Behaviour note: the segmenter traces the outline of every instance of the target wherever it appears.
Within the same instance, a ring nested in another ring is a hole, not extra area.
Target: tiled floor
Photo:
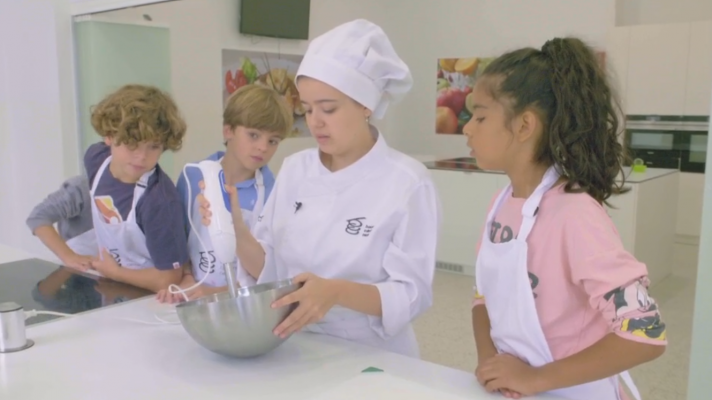
[[[644,400],[663,400],[684,399],[686,395],[691,337],[691,331],[698,250],[697,246],[678,244],[676,248],[674,271],[672,275],[651,288],[651,293],[658,303],[667,326],[669,345],[664,355],[652,363],[635,368],[631,374]],[[476,351],[472,334],[470,306],[472,281],[472,277],[446,272],[437,272],[435,282],[433,308],[415,322],[415,328],[420,344],[422,358],[432,362],[467,371],[474,371],[476,364]]]

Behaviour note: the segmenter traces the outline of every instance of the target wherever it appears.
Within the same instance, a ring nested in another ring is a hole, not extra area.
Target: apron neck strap
[[[518,240],[526,241],[527,238],[533,227],[543,195],[556,184],[560,176],[554,165],[547,169],[544,175],[541,182],[526,201],[522,208],[522,224],[518,236],[517,235]]]
[[[255,171],[255,184],[257,195],[256,201],[252,211],[251,220],[251,229],[255,226],[258,219],[262,212],[263,207],[265,202],[265,191],[264,178],[260,168]]]

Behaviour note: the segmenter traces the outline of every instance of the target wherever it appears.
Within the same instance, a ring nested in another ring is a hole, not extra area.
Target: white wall
[[[45,251],[24,227],[24,220],[33,206],[68,177],[80,172],[70,15],[157,0],[28,0],[21,2],[0,1],[0,42],[6,62],[0,65],[1,94],[0,103],[0,168],[11,173],[0,174],[0,242],[36,253]],[[377,123],[394,146],[410,153],[430,155],[466,155],[463,138],[456,136],[438,136],[434,135],[435,58],[452,56],[493,55],[520,45],[539,45],[552,36],[573,33],[600,44],[614,17],[614,0],[591,2],[584,0],[547,0],[546,7],[530,5],[514,0],[491,0],[472,2],[445,0],[435,3],[428,0],[312,0],[311,36],[315,37],[340,23],[357,18],[367,18],[381,25],[392,39],[397,49],[413,70],[415,87],[407,99],[394,107],[386,119]],[[188,120],[189,132],[184,148],[175,158],[176,166],[199,159],[221,147],[221,76],[220,49],[227,48],[303,53],[307,42],[245,37],[238,34],[239,14],[237,0],[181,0],[95,14],[91,18],[146,24],[141,15],[149,13],[157,25],[170,26],[173,69],[173,92]],[[284,156],[313,145],[312,138],[286,140],[271,164],[276,171]]]
[[[176,0],[70,0],[71,4],[71,15],[80,15],[124,8],[147,4],[169,1],[178,1]]]
[[[389,117],[390,128],[396,131],[398,139],[396,144],[400,150],[416,154],[433,154],[439,156],[468,156],[464,137],[460,135],[435,135],[436,59],[450,57],[497,56],[503,52],[523,46],[541,47],[545,41],[557,36],[576,35],[597,46],[604,46],[607,32],[614,25],[615,5],[614,0],[554,0],[527,2],[516,0],[482,0],[478,1],[442,0],[435,2],[396,0],[388,2],[391,18],[387,27],[395,46],[412,70],[416,84],[414,89],[404,101],[393,109]]]
[[[395,0],[311,0],[310,15],[310,38],[314,38],[344,22],[359,18],[364,18],[383,26],[386,31],[390,33],[388,28],[392,26],[393,18],[387,11],[386,4],[390,4]],[[239,22],[239,2],[230,0],[219,0],[221,12],[219,12],[220,42],[225,48],[256,51],[279,52],[287,54],[304,54],[308,46],[308,41],[285,40],[251,37],[239,34],[238,30]],[[277,171],[284,157],[297,151],[315,146],[315,141],[311,138],[296,138],[283,141],[270,166],[273,170]],[[391,142],[395,140],[388,130],[389,118],[373,123],[383,131],[386,138]],[[412,2],[419,2],[423,0],[416,0]]]
[[[712,19],[712,0],[616,0],[616,26],[651,24],[674,23],[699,21],[703,21]]]
[[[558,35],[576,35],[602,46],[608,29],[614,25],[615,0],[591,2],[586,0],[548,0],[546,6],[523,3],[517,0],[492,0],[473,2],[457,0],[441,0],[437,4],[424,0],[367,0],[356,2],[349,0],[312,0],[310,36],[314,37],[341,23],[357,18],[367,18],[380,25],[392,39],[397,50],[412,69],[415,81],[414,90],[402,103],[393,107],[386,119],[377,123],[391,144],[411,154],[444,156],[467,155],[463,136],[436,136],[434,132],[435,74],[435,60],[440,57],[477,56],[492,56],[513,48],[526,45],[540,46],[548,39]],[[221,75],[219,51],[223,48],[303,54],[308,42],[250,37],[238,34],[239,16],[239,2],[232,0],[183,0],[97,14],[92,19],[144,24],[142,14],[150,14],[154,23],[170,26],[172,34],[173,81],[174,95],[188,118],[189,132],[184,149],[176,158],[176,166],[196,160],[220,147]],[[284,141],[271,164],[276,170],[284,156],[315,144],[310,137]]]
[[[239,2],[232,0],[183,0],[107,12],[91,16],[93,20],[146,24],[142,14],[149,14],[154,24],[170,27],[171,35],[172,80],[173,93],[187,120],[188,132],[183,149],[175,156],[175,165],[179,170],[185,163],[196,161],[222,148],[222,88],[221,49],[226,48],[257,51],[279,52],[287,54],[304,54],[308,42],[302,41],[247,37],[238,33],[239,19]],[[357,3],[351,0],[312,0],[311,13],[310,36],[314,37],[342,22],[361,17],[370,19],[378,23],[387,23],[387,17],[381,0],[365,0]],[[315,145],[310,137],[285,140],[270,165],[276,172],[284,157],[297,151]],[[384,129],[386,121],[376,124]],[[178,169],[172,174],[177,177]]]
[[[31,208],[52,190],[58,188],[64,178],[79,171],[76,129],[76,116],[74,105],[72,43],[70,39],[71,25],[69,17],[69,2],[65,0],[28,0],[20,2],[0,1],[0,79],[0,197],[0,242],[35,253],[48,254],[23,223]]]

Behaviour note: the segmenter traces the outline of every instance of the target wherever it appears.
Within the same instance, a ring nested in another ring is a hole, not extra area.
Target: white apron
[[[192,205],[191,219],[199,236],[191,229],[189,234],[188,243],[193,270],[194,279],[198,282],[207,274],[208,275],[202,283],[211,287],[219,287],[227,285],[225,273],[223,266],[218,264],[214,254],[214,250],[208,227],[201,223],[201,217],[198,204],[194,201]],[[265,189],[263,176],[259,168],[255,173],[255,184],[257,196],[253,211],[241,209],[244,223],[251,229],[255,226],[256,220],[261,213],[265,200]],[[242,286],[255,285],[255,280],[245,269],[240,267],[236,254],[233,262],[237,263],[237,272],[235,278]],[[211,207],[224,207],[224,203],[217,205],[211,205]],[[220,181],[224,183],[221,170]]]
[[[97,245],[99,249],[104,248],[111,254],[120,266],[131,269],[141,269],[154,267],[151,257],[146,245],[146,238],[136,221],[136,206],[146,189],[149,178],[155,171],[154,169],[144,174],[135,185],[132,207],[125,221],[120,223],[107,223],[96,205],[95,192],[103,173],[110,163],[112,156],[106,159],[97,172],[91,190],[91,200],[94,231]]]
[[[528,247],[526,241],[536,220],[536,212],[543,196],[559,179],[559,175],[552,166],[546,173],[541,183],[526,201],[522,209],[523,218],[519,233],[516,238],[506,243],[492,243],[489,234],[492,222],[501,206],[512,193],[511,183],[500,193],[488,215],[476,264],[476,283],[478,290],[485,298],[487,311],[491,322],[491,337],[499,353],[512,354],[532,366],[538,367],[554,361],[539,321],[528,274],[527,261]],[[620,400],[618,375],[573,387],[554,390],[549,393],[573,400]],[[636,398],[640,400],[640,396],[627,371],[620,374]]]
[[[328,246],[333,240],[339,240],[339,236],[330,234],[335,222],[331,211],[338,198],[338,192],[323,183],[318,179],[306,179],[300,183],[300,199],[304,199],[308,205],[296,207],[293,215],[282,229],[274,237],[274,246],[275,256],[279,258],[276,270],[261,274],[258,283],[291,278],[303,272],[309,272],[324,278],[329,278],[332,271],[329,265],[308,265],[308,271],[295,267],[295,263],[289,261],[294,257],[301,260],[311,259],[321,246]],[[315,333],[326,334],[415,358],[420,358],[419,346],[412,325],[408,325],[399,333],[385,340],[372,328],[369,316],[344,307],[334,306],[321,321],[305,326],[302,330]]]
[[[97,257],[99,254],[99,248],[97,244],[96,234],[93,228],[77,236],[70,239],[66,242],[67,246],[72,250],[78,255],[90,256]]]

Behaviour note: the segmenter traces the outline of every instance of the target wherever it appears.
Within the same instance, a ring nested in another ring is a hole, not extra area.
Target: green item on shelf
[[[383,370],[375,367],[368,367],[362,371],[362,373],[377,372],[384,372]]]
[[[636,158],[633,162],[632,170],[635,172],[645,172],[647,169],[647,167],[642,159],[638,158]]]

